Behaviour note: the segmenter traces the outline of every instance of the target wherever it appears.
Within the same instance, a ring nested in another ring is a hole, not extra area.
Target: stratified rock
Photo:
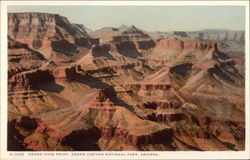
[[[9,78],[13,75],[20,72],[39,68],[44,64],[47,62],[47,61],[42,54],[31,49],[25,44],[20,43],[9,38],[8,43],[8,63],[9,61],[8,70]]]

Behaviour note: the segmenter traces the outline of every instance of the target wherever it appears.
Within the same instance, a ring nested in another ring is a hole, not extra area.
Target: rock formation
[[[240,32],[224,32],[206,31],[188,32],[176,31],[172,33],[147,33],[133,26],[106,27],[96,31],[88,31],[84,25],[70,23],[67,18],[56,14],[38,13],[8,13],[8,24],[8,150],[13,151],[29,150],[38,151],[148,151],[198,150],[200,151],[245,150],[245,83],[244,79],[245,67],[245,56],[240,52],[244,46],[244,34]]]

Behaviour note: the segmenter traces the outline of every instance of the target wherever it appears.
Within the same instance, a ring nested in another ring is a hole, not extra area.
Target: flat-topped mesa
[[[39,49],[42,47],[53,47],[54,43],[58,43],[64,41],[70,44],[80,46],[87,46],[99,43],[99,40],[91,38],[87,33],[72,26],[66,17],[61,16],[57,14],[39,13],[8,13],[8,35],[13,39],[20,42],[27,44],[30,48],[35,49]]]
[[[112,42],[116,43],[115,44],[115,48],[116,48],[119,50],[126,49],[135,48],[141,50],[147,50],[152,48],[155,47],[155,43],[151,38],[150,36],[145,33],[134,26],[131,26],[126,30],[121,33],[122,34],[118,36],[114,36]]]
[[[196,41],[186,40],[184,41],[172,39],[165,40],[167,39],[162,39],[158,41],[157,40],[156,46],[166,48],[171,48],[183,50],[185,49],[200,50],[210,50],[217,51],[217,44],[216,42],[206,41]]]

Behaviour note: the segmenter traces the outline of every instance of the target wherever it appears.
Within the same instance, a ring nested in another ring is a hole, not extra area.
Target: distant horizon
[[[36,13],[58,14],[68,19],[70,23],[82,24],[93,31],[98,30],[104,27],[110,27],[117,28],[123,25],[129,26],[134,25],[138,28],[150,32],[172,32],[177,31],[190,32],[206,30],[217,30],[240,31],[245,31],[245,8],[242,6],[12,6],[8,8],[8,13],[27,13],[31,12]]]

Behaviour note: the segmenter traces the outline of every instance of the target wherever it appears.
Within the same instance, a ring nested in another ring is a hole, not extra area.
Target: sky
[[[59,14],[68,18],[71,23],[83,24],[87,27],[93,30],[99,29],[103,27],[118,27],[124,24],[128,26],[133,25],[139,28],[149,31],[196,31],[206,29],[218,29],[241,30],[245,30],[245,7],[241,6],[8,6],[8,12],[35,12],[54,13]]]

